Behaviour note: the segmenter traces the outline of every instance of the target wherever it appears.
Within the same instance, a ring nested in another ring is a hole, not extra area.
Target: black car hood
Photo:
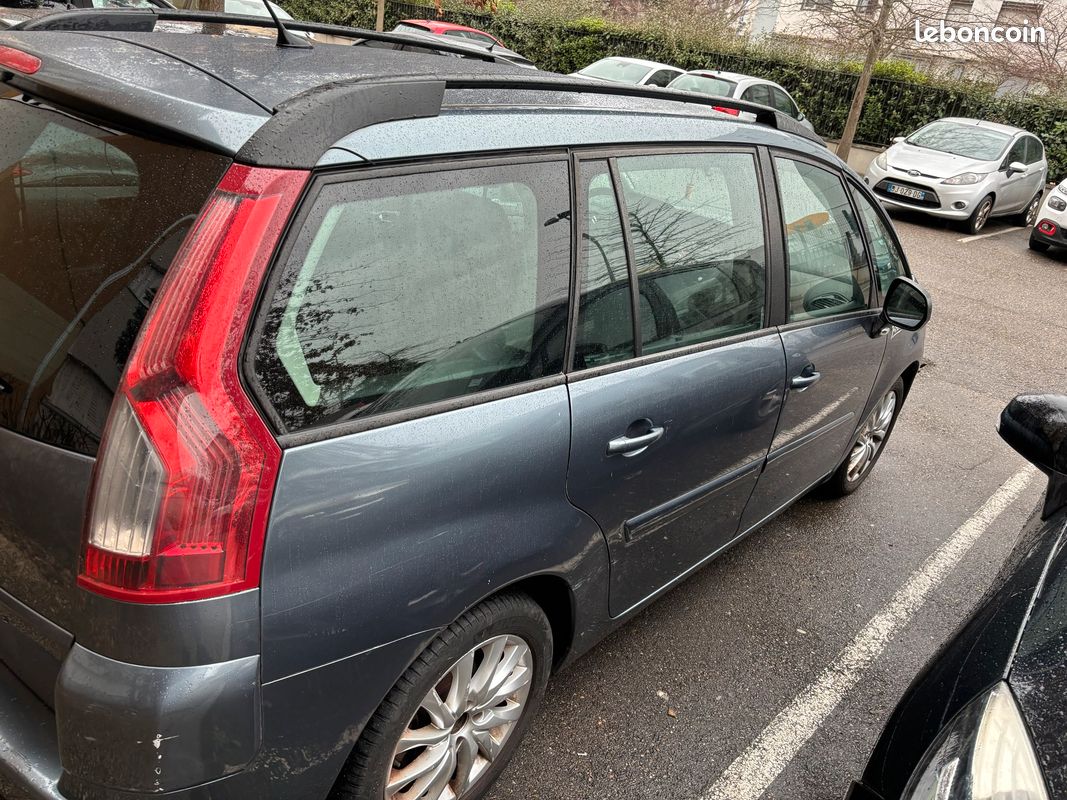
[[[1031,610],[1024,627],[1010,672],[1009,681],[1027,722],[1052,797],[1067,797],[1067,549],[1065,539],[1067,522],[1061,514],[1049,521],[1059,520],[1058,541],[1047,564],[1045,576],[1036,589]]]
[[[1066,797],[1064,744],[1053,741],[1067,729],[1067,668],[1063,659],[1067,648],[1067,567],[1062,546],[1067,515],[1064,511],[1043,523],[1037,508],[987,594],[953,638],[949,640],[918,675],[894,711],[865,769],[863,783],[888,800],[899,798],[915,766],[942,728],[962,707],[996,683],[1010,677],[1032,731],[1041,726],[1048,732],[1035,738],[1053,798]],[[1020,643],[1020,633],[1027,646],[1024,658]],[[1044,663],[1050,652],[1054,663]],[[1048,626],[1057,625],[1050,635]]]

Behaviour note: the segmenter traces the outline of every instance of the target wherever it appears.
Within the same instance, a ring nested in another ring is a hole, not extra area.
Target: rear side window
[[[770,87],[765,84],[757,84],[745,90],[742,96],[744,100],[768,106],[772,106],[772,101],[770,91]]]
[[[640,294],[639,306],[642,354],[649,354],[755,330],[763,326],[766,288],[763,218],[755,161],[750,153],[717,153],[660,155],[623,158],[618,161]]]
[[[570,247],[568,172],[564,161],[546,163],[454,170],[322,184],[282,271],[279,286],[266,308],[255,356],[255,372],[260,386],[288,431],[458,398],[560,373],[564,359]]]
[[[115,391],[143,318],[166,270],[193,220],[229,162],[223,157],[148,140],[84,123],[66,114],[0,92],[0,332],[0,425],[65,449],[95,455]]]
[[[871,278],[859,225],[839,177],[828,171],[804,162],[776,156],[775,163],[785,227],[789,281],[789,320],[794,321],[859,310],[867,307],[871,284]]]

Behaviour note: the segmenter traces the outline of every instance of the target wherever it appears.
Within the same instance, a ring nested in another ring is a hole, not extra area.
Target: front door
[[[786,399],[765,468],[741,525],[745,531],[777,513],[802,493],[834,471],[844,457],[859,424],[884,354],[886,337],[875,332],[880,313],[874,306],[871,272],[858,219],[839,175],[811,162],[780,156],[774,158],[786,244],[788,285],[787,324],[780,329],[786,360]]]
[[[765,224],[755,154],[750,150],[648,155],[618,158],[614,182],[607,161],[584,161],[579,172],[579,201],[582,205],[581,292],[573,365],[569,378],[572,430],[568,491],[571,501],[594,518],[605,534],[610,554],[610,613],[617,617],[731,542],[771,442],[783,392],[785,366],[780,336],[768,323]]]

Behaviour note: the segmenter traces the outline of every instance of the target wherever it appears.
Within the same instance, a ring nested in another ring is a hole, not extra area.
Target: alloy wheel
[[[987,222],[992,206],[992,202],[987,199],[982,203],[978,209],[975,220],[974,227],[976,231],[981,230]]]
[[[862,427],[858,438],[849,455],[847,470],[847,477],[850,482],[858,481],[872,466],[888,434],[894,418],[897,405],[897,398],[895,390],[890,390],[876,405]]]
[[[533,679],[533,655],[528,644],[516,635],[494,636],[474,647],[452,665],[429,691],[402,733],[394,751],[385,785],[384,800],[460,800],[490,767],[525,711]]]
[[[1041,197],[1039,196],[1033,199],[1027,209],[1025,216],[1025,227],[1032,227],[1036,219],[1038,213]]]

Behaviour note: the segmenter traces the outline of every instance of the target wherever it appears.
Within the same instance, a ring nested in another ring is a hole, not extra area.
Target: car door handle
[[[607,455],[621,455],[628,457],[638,455],[661,438],[666,430],[663,426],[649,428],[647,433],[633,437],[625,436],[615,438],[609,441],[607,447]]]
[[[821,373],[815,370],[813,365],[809,365],[798,375],[792,378],[790,382],[790,387],[798,391],[803,391],[818,382],[822,377]]]

